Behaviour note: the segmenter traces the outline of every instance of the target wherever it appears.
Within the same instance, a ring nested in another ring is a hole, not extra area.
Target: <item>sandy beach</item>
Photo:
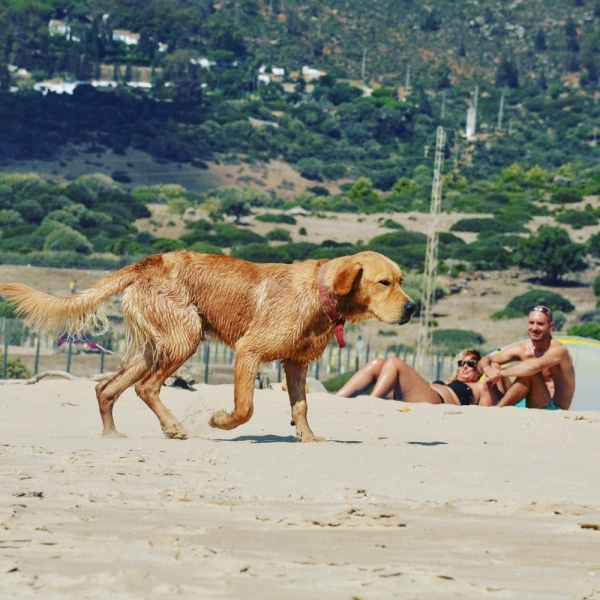
[[[0,593],[1,597],[94,598],[161,598],[175,595],[192,598],[327,598],[354,599],[460,597],[600,599],[600,414],[406,404],[363,397],[349,401],[323,393],[309,394],[309,415],[313,431],[329,439],[325,444],[296,444],[286,394],[277,389],[256,391],[254,416],[248,424],[229,432],[211,429],[207,422],[212,411],[232,407],[233,385],[197,385],[193,391],[163,387],[162,398],[188,429],[191,438],[183,442],[165,439],[153,414],[129,388],[115,406],[115,421],[124,438],[103,438],[92,381],[45,380],[30,386],[8,384],[0,387]]]

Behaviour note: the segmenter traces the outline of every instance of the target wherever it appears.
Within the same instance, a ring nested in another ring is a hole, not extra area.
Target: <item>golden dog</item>
[[[167,437],[185,439],[185,429],[161,402],[159,392],[164,381],[192,356],[203,339],[216,338],[235,349],[234,385],[234,409],[232,413],[218,412],[210,419],[210,426],[229,430],[247,422],[253,414],[254,379],[261,363],[282,359],[286,375],[292,415],[298,441],[323,441],[313,434],[308,424],[305,384],[308,363],[319,358],[335,334],[340,342],[344,321],[356,322],[374,318],[389,324],[403,324],[409,321],[416,306],[401,288],[402,274],[396,263],[371,251],[329,260],[309,260],[294,264],[257,264],[229,257],[179,251],[150,257],[107,276],[86,291],[66,297],[57,297],[34,290],[22,284],[0,285],[0,293],[10,298],[30,326],[56,334],[67,330],[72,336],[87,328],[104,331],[108,324],[102,308],[112,296],[122,292],[122,306],[129,343],[127,353],[117,373],[95,387],[105,435],[118,435],[112,413],[114,404],[124,390],[135,383],[135,391],[157,416]]]

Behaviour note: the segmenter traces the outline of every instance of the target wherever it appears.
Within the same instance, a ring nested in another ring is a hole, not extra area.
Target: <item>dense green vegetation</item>
[[[294,241],[289,230],[283,227],[297,224],[297,220],[281,210],[299,206],[312,213],[335,220],[335,213],[347,211],[357,213],[391,213],[417,209],[425,204],[424,189],[421,196],[407,197],[400,190],[420,188],[416,180],[401,177],[388,193],[377,192],[368,178],[362,177],[340,194],[320,196],[304,191],[293,200],[284,200],[264,190],[240,187],[220,187],[202,195],[191,193],[178,185],[160,185],[134,189],[130,194],[105,175],[90,175],[59,185],[34,174],[0,176],[0,262],[53,266],[116,268],[150,254],[183,249],[219,254],[229,248],[233,256],[259,262],[290,262],[312,258],[331,258],[370,249],[387,255],[406,269],[422,269],[427,239],[425,234],[409,231],[392,218],[380,217],[381,226],[394,231],[351,243],[326,240],[320,244]],[[512,165],[495,180],[469,182],[454,172],[447,174],[443,210],[486,211],[495,217],[486,219],[464,218],[453,227],[454,231],[478,230],[478,238],[469,244],[452,232],[439,233],[440,270],[463,269],[469,263],[476,270],[502,269],[514,264],[541,274],[551,282],[586,267],[585,253],[597,253],[594,236],[587,245],[572,242],[563,228],[543,226],[535,235],[528,234],[528,221],[536,214],[562,215],[561,207],[548,201],[557,187],[552,181],[553,175],[538,168],[526,172]],[[147,231],[138,231],[133,224],[136,219],[151,217],[150,204],[165,203],[171,213],[183,215],[200,208],[210,218],[184,217],[187,230],[179,239],[160,238]],[[257,220],[273,224],[273,229],[262,237],[242,222],[257,209],[263,209]],[[572,189],[582,192],[596,185],[599,176],[596,170],[581,170]],[[532,172],[542,175],[537,183],[532,183]],[[572,166],[564,166],[558,172],[572,171]],[[299,227],[298,234],[306,233],[306,227]],[[588,207],[582,212],[596,212]]]
[[[600,340],[600,323],[591,322],[573,326],[568,329],[568,334],[571,335]]]
[[[522,318],[527,315],[531,307],[540,305],[548,307],[553,311],[555,322],[557,313],[571,313],[575,308],[572,303],[561,295],[547,290],[539,289],[535,289],[519,296],[514,297],[503,310],[493,314],[491,318],[496,320],[500,319],[515,318]]]
[[[426,8],[418,3],[382,0],[375,6],[358,0],[303,3],[295,0],[226,0],[218,5],[209,0],[191,3],[183,0],[123,1],[3,0],[0,4],[0,90],[19,84],[19,94],[0,94],[0,151],[8,156],[45,158],[60,155],[72,144],[84,151],[126,153],[129,147],[141,149],[160,160],[184,161],[205,169],[205,159],[234,156],[249,160],[280,158],[296,166],[308,181],[369,177],[375,190],[390,191],[402,177],[408,178],[396,190],[396,206],[415,205],[428,185],[433,157],[432,149],[437,124],[450,128],[446,154],[452,166],[472,179],[486,178],[517,162],[526,170],[539,165],[550,171],[570,161],[591,167],[598,158],[596,143],[600,106],[595,100],[600,72],[599,9],[551,0],[533,0],[520,4],[432,0]],[[27,92],[34,81],[57,76],[87,81],[99,76],[102,65],[113,67],[118,79],[131,80],[134,68],[149,67],[154,86],[149,92],[121,87],[115,91],[97,91],[89,85],[79,86],[72,97]],[[465,126],[465,101],[471,102],[475,85],[479,85],[478,128],[481,135],[468,144],[459,133]],[[285,67],[283,80],[256,87],[259,65]],[[139,44],[131,46],[112,40],[112,31],[121,27],[140,34]],[[299,73],[303,64],[320,68],[328,74],[309,85]],[[49,18],[63,19],[71,29],[70,38],[48,32]],[[33,76],[28,81],[15,78],[7,69],[8,64],[27,69]],[[518,222],[521,209],[508,203],[504,220]],[[573,202],[578,198],[569,191],[556,190],[556,202]],[[532,26],[539,9],[556,25]],[[197,59],[203,55],[213,62],[210,69],[201,68]],[[363,49],[366,53],[364,82],[359,80]],[[278,125],[254,127],[249,118]],[[375,89],[368,98],[357,85]],[[126,182],[126,174],[114,173],[114,179]],[[158,42],[168,44],[167,51],[158,52]],[[503,94],[505,110],[500,120],[499,109]],[[282,83],[291,84],[294,91],[285,92]]]

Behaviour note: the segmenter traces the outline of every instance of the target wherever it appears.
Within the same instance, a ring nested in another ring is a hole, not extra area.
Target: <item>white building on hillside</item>
[[[324,74],[317,69],[312,68],[307,66],[302,66],[302,74],[306,81],[310,81],[314,79],[318,79]]]
[[[113,41],[119,41],[124,43],[127,45],[138,45],[140,37],[140,33],[133,33],[128,30],[113,30],[112,37]]]
[[[71,30],[70,26],[64,21],[55,19],[51,19],[48,24],[48,29],[51,36],[58,35],[66,36],[70,36]]]

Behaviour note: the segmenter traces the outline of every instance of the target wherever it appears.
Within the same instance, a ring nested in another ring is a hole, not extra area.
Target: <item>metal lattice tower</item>
[[[430,324],[434,299],[435,283],[437,272],[438,244],[438,218],[441,207],[442,173],[444,157],[445,137],[444,128],[440,126],[437,130],[437,134],[433,181],[430,212],[430,225],[427,242],[420,317],[417,344],[417,353],[415,365],[423,376],[427,375],[424,371],[428,360],[431,343],[431,335]]]

